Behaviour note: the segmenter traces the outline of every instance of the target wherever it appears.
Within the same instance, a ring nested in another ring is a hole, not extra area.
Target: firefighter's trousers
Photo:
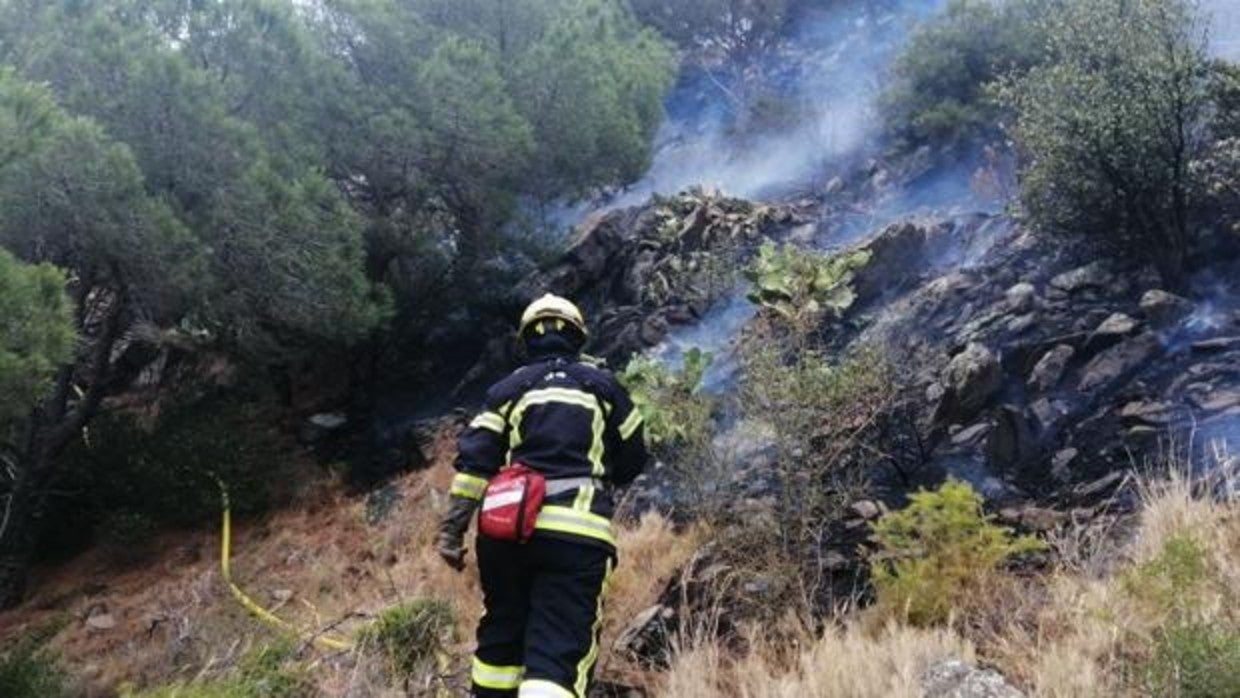
[[[502,697],[537,698],[585,698],[598,654],[598,635],[602,620],[602,604],[615,559],[613,551],[593,544],[552,537],[539,533],[525,545],[478,537],[477,550],[485,608],[477,633],[477,646],[472,669],[473,693],[480,698]]]

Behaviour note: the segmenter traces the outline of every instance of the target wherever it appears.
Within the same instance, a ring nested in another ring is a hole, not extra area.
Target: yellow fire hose
[[[301,636],[311,636],[314,643],[325,649],[339,651],[348,651],[355,645],[349,640],[321,633],[303,631],[277,616],[251,599],[234,581],[231,574],[230,560],[231,552],[231,525],[230,500],[227,488],[222,479],[215,477],[221,493],[222,511],[221,556],[221,574],[231,593],[238,603],[258,619],[280,630]]]
[[[257,603],[242,590],[232,578],[230,562],[231,552],[231,506],[227,487],[221,478],[212,474],[220,490],[222,507],[221,552],[221,574],[234,599],[256,618],[279,630],[303,637],[309,636],[313,643],[325,649],[335,651],[348,651],[354,648],[356,644],[348,639],[298,628]],[[450,658],[443,652],[436,652],[437,668],[442,676],[447,674],[451,663]],[[451,694],[442,685],[436,692],[437,697],[445,698]]]

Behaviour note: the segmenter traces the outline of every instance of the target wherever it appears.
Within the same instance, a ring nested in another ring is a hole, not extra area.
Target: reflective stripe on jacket
[[[480,500],[488,481],[507,463],[521,463],[542,473],[551,482],[577,478],[581,486],[568,488],[552,487],[535,527],[554,535],[582,537],[613,545],[610,520],[615,508],[609,493],[594,483],[627,484],[639,475],[647,460],[641,417],[626,391],[609,372],[564,357],[541,361],[523,367],[489,389],[483,408],[458,439],[457,475],[452,485],[452,495]]]

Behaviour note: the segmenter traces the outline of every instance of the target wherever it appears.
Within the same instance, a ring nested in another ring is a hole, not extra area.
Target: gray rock
[[[1101,263],[1096,262],[1055,276],[1050,282],[1050,286],[1055,289],[1069,294],[1081,291],[1088,288],[1101,289],[1108,287],[1115,281],[1113,275],[1105,269]]]
[[[871,500],[860,500],[850,505],[850,510],[861,519],[868,520],[877,519],[882,513],[882,509],[879,504]]]
[[[1061,381],[1068,364],[1076,353],[1072,346],[1065,344],[1060,344],[1047,351],[1031,371],[1027,384],[1030,390],[1037,392],[1044,392],[1054,389]]]
[[[1227,389],[1212,390],[1202,396],[1193,396],[1192,400],[1197,407],[1207,412],[1219,412],[1240,406],[1240,386]]]
[[[959,660],[945,660],[931,666],[920,676],[923,698],[1024,698],[1024,694],[1007,682],[1003,676],[992,670],[983,669]]]
[[[1194,308],[1192,302],[1180,296],[1158,289],[1152,289],[1143,295],[1140,302],[1141,309],[1146,318],[1156,327],[1165,328],[1175,324],[1192,313]]]
[[[989,432],[986,445],[986,453],[990,462],[1006,469],[1016,468],[1024,464],[1035,454],[1037,447],[1027,416],[1021,408],[1013,405],[1005,405],[997,410],[995,428]]]
[[[112,614],[106,612],[93,615],[86,619],[85,623],[87,627],[93,630],[105,631],[115,629],[117,622]]]
[[[999,359],[984,345],[975,342],[969,344],[964,350],[951,359],[947,367],[944,377],[959,417],[966,418],[973,416],[990,401],[1002,387],[1002,369]]]
[[[1036,302],[1036,289],[1032,284],[1025,282],[1021,282],[1011,287],[1005,292],[1005,296],[1008,308],[1013,314],[1024,314],[1029,312],[1034,309]]]
[[[1152,425],[1156,426],[1170,424],[1173,418],[1174,406],[1167,402],[1135,400],[1128,403],[1120,410],[1120,418],[1126,423],[1138,425]]]
[[[1192,343],[1192,349],[1197,352],[1208,353],[1228,351],[1235,349],[1240,348],[1240,336],[1233,336],[1229,337],[1219,337]]]
[[[1032,328],[1037,325],[1038,317],[1036,313],[1029,313],[1027,314],[1018,316],[1011,319],[1007,325],[1007,331],[1012,334],[1020,334]]]
[[[974,443],[978,441],[989,433],[994,426],[989,422],[981,422],[955,432],[951,437],[952,444],[955,446],[966,446]]]
[[[1094,336],[1126,336],[1132,334],[1139,326],[1139,322],[1123,312],[1118,312],[1112,314],[1095,329]]]
[[[1084,369],[1077,388],[1085,392],[1108,388],[1119,379],[1151,361],[1161,352],[1161,344],[1157,336],[1151,332],[1147,332],[1127,340],[1103,352],[1093,359]]]
[[[1078,449],[1069,447],[1061,450],[1055,453],[1052,459],[1051,473],[1057,482],[1065,483],[1071,481],[1071,465],[1075,462],[1079,455]]]
[[[1066,403],[1061,401],[1043,398],[1030,405],[1030,411],[1034,418],[1040,435],[1044,435],[1055,430],[1069,413]]]

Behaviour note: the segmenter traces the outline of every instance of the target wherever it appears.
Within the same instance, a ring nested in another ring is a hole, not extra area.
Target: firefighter
[[[473,694],[480,697],[563,698],[585,697],[597,657],[603,598],[617,558],[610,520],[615,509],[610,486],[628,484],[639,475],[647,459],[641,415],[612,374],[579,360],[588,334],[580,309],[566,299],[549,294],[532,303],[522,315],[518,334],[527,358],[525,365],[489,389],[483,410],[460,436],[448,511],[440,526],[436,551],[457,570],[464,568],[464,536],[489,482],[505,465],[520,463],[546,477],[546,495],[531,538],[525,543],[478,536],[476,542],[485,613],[477,630],[477,647],[471,670]]]

